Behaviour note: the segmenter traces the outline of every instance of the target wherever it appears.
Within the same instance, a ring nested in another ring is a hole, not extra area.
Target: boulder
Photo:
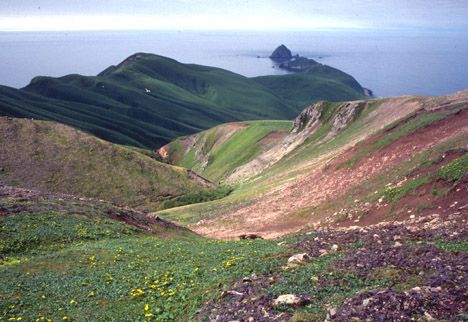
[[[290,294],[284,294],[286,295],[281,295],[273,301],[273,305],[277,306],[278,305],[283,305],[281,304],[297,307],[306,305],[310,303],[310,299],[297,296],[298,295]]]

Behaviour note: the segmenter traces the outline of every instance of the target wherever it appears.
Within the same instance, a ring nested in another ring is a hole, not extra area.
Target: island
[[[291,50],[287,48],[283,43],[282,45],[278,46],[269,57],[272,60],[276,63],[279,68],[293,72],[302,72],[308,70],[309,68],[318,64],[315,60],[300,56],[297,54],[293,56]]]

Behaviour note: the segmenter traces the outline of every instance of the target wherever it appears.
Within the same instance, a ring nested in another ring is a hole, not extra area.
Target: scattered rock
[[[331,251],[332,252],[337,252],[339,248],[339,246],[335,244],[333,246],[332,244]]]
[[[326,320],[332,320],[336,315],[337,311],[338,310],[334,307],[327,309]]]
[[[229,295],[236,296],[240,296],[244,295],[243,293],[233,290],[226,290],[228,291],[223,291],[221,295],[221,298],[223,298]]]
[[[273,301],[273,305],[277,306],[283,304],[291,306],[298,307],[306,305],[310,303],[310,299],[302,297],[297,296],[293,294],[284,294],[286,295],[281,295]]]
[[[297,263],[302,264],[311,258],[310,257],[307,253],[300,253],[302,254],[297,254],[292,256],[288,259],[288,263]]]
[[[262,239],[264,238],[259,235],[255,234],[243,234],[239,236],[239,239],[242,240],[251,240],[258,239]]]

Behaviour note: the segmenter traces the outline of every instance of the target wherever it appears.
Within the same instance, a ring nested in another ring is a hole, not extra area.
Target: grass
[[[199,192],[186,194],[164,202],[161,206],[161,209],[165,209],[183,206],[186,205],[199,203],[211,201],[216,200],[223,198],[227,196],[231,193],[233,189],[228,186],[220,186],[213,189],[207,190],[203,190]]]
[[[457,181],[462,177],[468,173],[468,154],[466,154],[452,162],[439,170],[438,174],[439,178],[443,179],[447,181],[451,181],[453,182]]]
[[[291,84],[289,76],[268,76],[276,85],[270,88],[257,78],[251,79],[219,68],[181,63],[166,57],[141,53],[130,56],[120,66],[111,66],[97,76],[68,75],[60,78],[44,77],[35,77],[30,84],[21,90],[0,86],[0,115],[56,121],[75,127],[104,139],[115,143],[153,149],[169,142],[177,137],[201,131],[222,123],[245,120],[268,119],[292,119],[303,108],[312,102],[312,97],[299,97],[295,99],[297,88]],[[349,100],[359,96],[360,86],[353,78],[340,71],[322,67],[300,81],[307,88],[307,92],[325,99]],[[284,87],[279,95],[276,89]]]
[[[226,242],[210,241],[170,242],[150,237],[146,238],[102,241],[75,247],[47,256],[34,258],[27,262],[8,266],[2,269],[1,280],[3,286],[1,294],[0,314],[6,319],[12,317],[21,317],[27,321],[43,317],[47,319],[62,320],[64,316],[76,321],[102,320],[111,321],[141,321],[149,317],[157,321],[187,321],[205,301],[219,294],[226,283],[254,273],[258,274],[270,270],[280,251],[270,242]],[[20,271],[25,277],[18,285],[17,276]],[[63,271],[58,267],[68,267]],[[42,290],[37,292],[27,290]]]
[[[261,140],[269,134],[275,132],[285,132],[291,128],[291,121],[252,121],[239,124],[244,125],[235,130],[232,135],[228,136],[226,132],[230,124],[219,126],[201,133],[197,135],[195,145],[186,151],[179,139],[169,144],[170,155],[174,156],[172,159],[174,164],[190,168],[194,170],[201,175],[213,181],[220,181],[228,174],[238,167],[248,162],[253,159],[266,149]],[[207,164],[203,163],[207,160]]]
[[[441,240],[435,242],[435,245],[439,248],[445,251],[456,252],[462,252],[467,253],[468,251],[468,242],[464,241],[456,242],[449,242]]]
[[[384,129],[384,131],[394,130],[382,137],[382,138],[360,150],[356,155],[345,163],[345,166],[352,167],[360,160],[374,152],[382,149],[402,137],[408,136],[417,130],[449,115],[447,112],[441,112],[437,113],[427,113],[415,118],[411,115],[401,120],[399,120],[388,126]]]
[[[421,176],[407,181],[400,186],[394,187],[390,187],[385,189],[383,195],[386,201],[391,202],[395,207],[401,199],[402,198],[411,192],[415,192],[419,187],[430,182],[431,180],[430,176]]]
[[[333,102],[361,99],[365,99],[362,88],[353,77],[331,67],[323,65],[315,65],[306,72],[289,74],[280,77],[274,76],[262,76],[253,78],[258,82],[266,87],[285,100],[301,108],[303,108],[319,100],[325,100]]]
[[[159,162],[148,156],[132,149],[106,142],[66,126],[49,122],[0,118],[0,140],[2,148],[9,153],[4,155],[2,166],[4,170],[0,174],[3,184],[16,185],[44,191],[64,193],[107,200],[117,203],[149,209],[157,209],[160,203],[167,199],[177,197],[189,192],[193,194],[204,189],[200,184],[189,178],[186,170]]]
[[[232,242],[208,240],[192,236],[185,239],[164,239],[152,236],[122,223],[79,216],[67,216],[48,213],[19,214],[0,219],[4,261],[0,266],[0,320],[13,319],[27,321],[43,320],[104,321],[187,321],[204,302],[218,295],[232,281],[246,276],[271,271],[284,257],[284,250],[273,241],[246,241]]]

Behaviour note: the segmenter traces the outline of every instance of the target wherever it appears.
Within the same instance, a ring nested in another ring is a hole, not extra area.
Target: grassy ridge
[[[218,68],[189,64],[182,64],[169,58],[148,54],[135,54],[116,66],[111,66],[97,76],[89,77],[78,75],[68,75],[60,78],[42,77],[35,77],[28,86],[21,90],[0,86],[0,115],[33,118],[57,121],[78,128],[115,143],[152,148],[161,146],[177,137],[207,129],[221,123],[243,120],[262,119],[291,119],[306,105],[319,98],[332,100],[336,98],[351,99],[360,97],[362,88],[351,81],[348,75],[328,67],[319,68],[312,74],[300,74],[301,81],[308,91],[326,93],[313,97],[297,96],[297,87],[290,81],[291,76],[272,76],[268,78],[276,85],[269,88],[268,84],[257,78],[252,79]]]
[[[284,75],[280,77],[276,76],[262,76],[253,78],[258,82],[286,101],[297,107],[302,108],[314,102],[321,100],[325,100],[333,102],[338,102],[350,100],[365,99],[366,97],[360,84],[351,76],[329,66],[317,64],[308,69],[306,72]]]
[[[168,147],[169,153],[172,163],[192,169],[201,175],[213,181],[219,181],[227,174],[238,167],[250,161],[278,140],[274,138],[269,142],[262,140],[270,135],[285,133],[290,129],[292,123],[289,121],[252,121],[237,124],[239,127],[231,133],[228,129],[232,124],[222,125],[208,130],[196,135],[196,141],[194,145],[187,150],[182,142],[187,138],[178,139],[170,143]]]
[[[0,118],[0,143],[2,147],[0,154],[0,163],[2,167],[0,174],[0,181],[9,185],[31,188],[51,192],[58,192],[107,200],[122,204],[155,209],[162,201],[185,194],[204,190],[203,186],[195,180],[190,179],[187,170],[161,163],[145,155],[131,149],[106,142],[69,127],[51,122],[34,121],[22,119]]]

